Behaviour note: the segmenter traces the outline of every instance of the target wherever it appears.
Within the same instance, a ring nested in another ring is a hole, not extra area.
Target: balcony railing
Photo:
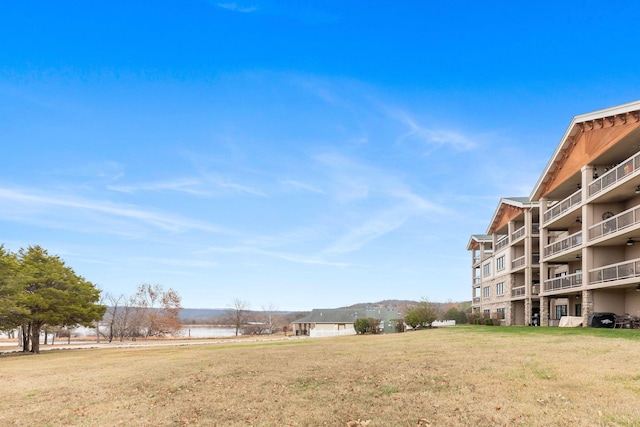
[[[547,257],[552,256],[571,249],[580,246],[582,243],[582,233],[581,231],[560,240],[544,247],[544,256]]]
[[[482,279],[481,277],[474,277],[473,283],[474,287],[476,287],[480,286]]]
[[[608,234],[610,234],[636,224],[640,224],[640,206],[639,206],[623,212],[608,219],[595,224],[589,228],[589,240],[593,240]]]
[[[473,264],[476,264],[480,262],[481,261],[481,257],[479,256],[474,256],[473,259]]]
[[[522,286],[518,287],[512,288],[511,292],[511,296],[514,297],[516,297],[525,296],[526,292],[526,290],[525,286]]]
[[[480,297],[474,297],[473,300],[473,304],[476,305],[480,305]]]
[[[523,226],[512,233],[511,238],[514,243],[525,236],[526,227],[524,226]]]
[[[520,268],[521,267],[525,265],[525,256],[520,256],[522,257],[517,258],[512,261],[512,269]]]
[[[539,264],[540,256],[540,254],[536,252],[532,254],[532,264],[535,265]]]
[[[505,247],[509,244],[509,237],[507,236],[504,237],[496,243],[496,247],[495,250],[496,252]]]
[[[539,284],[535,284],[533,285],[532,286],[532,295],[539,295],[540,290],[540,286]]]
[[[545,292],[573,288],[582,286],[582,273],[581,272],[554,278],[544,281],[544,288]]]
[[[640,277],[640,258],[632,260],[605,266],[595,269],[589,271],[590,284],[593,284],[625,279],[629,278]]]
[[[566,212],[575,206],[579,205],[582,200],[582,190],[577,191],[558,203],[552,206],[551,208],[544,212],[544,222],[546,223]]]
[[[532,226],[532,233],[535,234],[539,234],[539,228],[540,224],[538,223],[533,223]]]
[[[595,180],[589,185],[588,190],[589,197],[593,196],[597,194],[621,180],[625,177],[640,169],[640,154],[637,154],[630,158],[629,158],[614,168],[604,174]]]

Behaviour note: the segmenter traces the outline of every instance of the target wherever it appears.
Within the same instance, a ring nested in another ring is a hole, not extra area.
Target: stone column
[[[540,299],[540,321],[541,326],[549,326],[549,298],[547,297],[541,296]]]
[[[583,327],[588,326],[588,321],[589,317],[593,312],[593,290],[582,290],[582,309]]]
[[[527,296],[524,302],[525,317],[524,322],[525,320],[525,326],[531,325],[532,321],[531,317],[532,305],[531,300],[531,296]]]

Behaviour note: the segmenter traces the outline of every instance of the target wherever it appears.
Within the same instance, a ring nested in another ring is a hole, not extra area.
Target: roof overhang
[[[609,121],[613,124],[616,119],[623,118],[626,124],[627,115],[631,115],[631,119],[636,121],[640,120],[640,100],[629,103],[577,116],[573,118],[570,124],[544,170],[533,189],[529,199],[533,201],[538,201],[548,189],[548,185],[554,178],[569,156],[579,137],[587,128],[593,129],[594,126],[603,126]]]

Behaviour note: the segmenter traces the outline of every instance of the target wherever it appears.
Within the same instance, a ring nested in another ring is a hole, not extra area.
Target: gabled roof
[[[543,172],[532,191],[530,199],[536,201],[563,184],[570,188],[575,188],[578,182],[568,182],[576,180],[581,167],[592,162],[611,146],[640,126],[640,100],[629,103],[577,116],[573,118]],[[586,138],[586,133],[594,130],[601,133],[592,138]],[[614,131],[610,130],[615,126],[621,127]]]
[[[471,250],[479,248],[479,244],[482,242],[492,242],[492,236],[483,234],[475,234],[471,236],[467,246],[467,250]]]
[[[531,202],[528,197],[509,197],[505,198],[501,198],[495,211],[489,226],[487,230],[487,234],[490,235],[494,233],[511,220],[519,215],[519,213],[526,209],[537,206],[538,202]]]
[[[313,309],[309,315],[297,320],[291,323],[352,323],[359,318],[374,318],[386,321],[402,317],[396,309],[383,308],[367,309]]]

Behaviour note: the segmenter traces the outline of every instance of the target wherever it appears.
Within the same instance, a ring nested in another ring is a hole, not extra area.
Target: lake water
[[[195,338],[209,338],[226,337],[235,336],[235,329],[231,328],[227,328],[206,326],[199,326],[191,325],[189,326],[185,326],[179,333],[181,336]]]
[[[230,337],[235,336],[235,329],[232,328],[216,327],[204,325],[189,325],[184,327],[175,335],[187,338],[213,338]],[[78,337],[95,335],[95,329],[80,327],[73,330],[73,335]],[[0,338],[7,338],[6,334],[0,332]]]

